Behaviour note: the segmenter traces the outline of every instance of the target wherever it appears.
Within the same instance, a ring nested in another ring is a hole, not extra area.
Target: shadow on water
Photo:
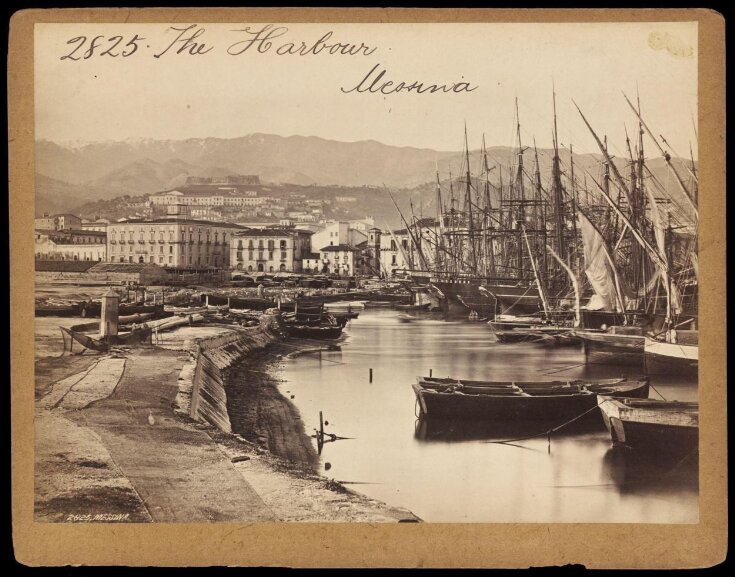
[[[657,452],[632,450],[625,447],[615,446],[609,449],[603,457],[602,466],[604,472],[612,481],[621,495],[637,495],[654,494],[661,495],[666,493],[697,492],[699,487],[699,465],[698,450],[685,454],[664,454]]]
[[[546,436],[549,431],[564,424],[563,420],[556,419],[528,421],[511,420],[507,421],[487,420],[460,420],[449,418],[438,418],[422,415],[416,420],[414,436],[419,442],[446,442],[515,440]],[[552,433],[552,438],[569,437],[605,431],[598,412],[594,411]]]

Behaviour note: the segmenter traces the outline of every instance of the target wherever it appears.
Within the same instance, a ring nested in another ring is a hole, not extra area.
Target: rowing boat
[[[665,401],[652,399],[631,399],[615,398],[600,396],[598,402],[603,419],[614,445],[620,445],[637,450],[671,454],[686,454],[697,450],[698,443],[698,402]]]
[[[572,418],[594,408],[597,404],[597,395],[604,395],[643,398],[648,396],[649,384],[646,378],[629,381],[625,379],[609,379],[598,381],[581,380],[565,381],[478,381],[458,379],[441,379],[419,376],[413,388],[423,415],[433,415],[501,419],[517,418],[534,420]]]

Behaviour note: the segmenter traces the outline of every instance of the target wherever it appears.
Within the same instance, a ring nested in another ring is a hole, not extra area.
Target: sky
[[[254,133],[315,136],[342,141],[376,140],[391,145],[461,151],[466,123],[472,149],[479,147],[483,133],[488,146],[514,145],[514,102],[517,97],[523,143],[550,147],[553,127],[552,93],[555,89],[560,143],[581,152],[597,152],[597,146],[573,105],[573,99],[599,134],[608,134],[613,155],[625,155],[625,128],[633,135],[637,120],[623,98],[623,91],[633,100],[638,92],[645,121],[656,134],[664,134],[674,154],[687,157],[691,143],[696,158],[697,64],[697,23],[491,24],[275,24],[256,37],[261,40],[269,31],[278,37],[248,44],[267,23],[199,24],[185,33],[164,24],[37,24],[35,31],[36,138],[64,142],[81,142],[138,139],[232,138]],[[467,83],[471,91],[429,93],[403,92],[390,94],[350,91],[377,65],[365,86],[383,69],[382,82],[439,84]],[[304,44],[308,47],[330,32],[324,44],[347,43],[365,47],[356,55],[330,54],[328,48],[306,55],[275,53]],[[204,28],[195,40],[202,54],[177,53],[185,36]],[[135,34],[144,39],[129,57],[120,54]],[[98,46],[89,53],[90,41],[98,35]],[[108,48],[118,57],[100,54]],[[114,35],[123,38],[116,47]],[[172,25],[185,28],[193,23]]]

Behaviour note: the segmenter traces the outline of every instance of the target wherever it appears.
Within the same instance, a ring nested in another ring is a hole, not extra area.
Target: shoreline
[[[280,391],[275,371],[280,358],[301,345],[277,341],[260,350],[247,352],[226,375],[228,395],[250,394],[251,412],[234,419],[237,425],[230,434],[190,417],[187,410],[191,397],[193,369],[196,364],[195,343],[200,339],[228,333],[227,326],[201,325],[166,334],[164,345],[131,348],[109,354],[60,355],[62,339],[57,326],[76,319],[36,318],[36,383],[35,422],[36,436],[35,475],[36,483],[35,514],[37,522],[251,522],[256,521],[347,522],[415,522],[420,520],[409,511],[371,499],[316,473],[317,455],[296,408]]]

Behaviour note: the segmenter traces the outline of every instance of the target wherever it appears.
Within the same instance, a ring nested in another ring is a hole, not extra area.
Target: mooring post
[[[371,367],[369,370],[369,382],[372,383],[373,381],[373,370]]]
[[[119,302],[119,297],[111,288],[102,298],[100,325],[100,337],[104,338],[118,335],[118,330]]]
[[[433,369],[430,368],[429,371],[429,377],[431,378],[433,375]]]

